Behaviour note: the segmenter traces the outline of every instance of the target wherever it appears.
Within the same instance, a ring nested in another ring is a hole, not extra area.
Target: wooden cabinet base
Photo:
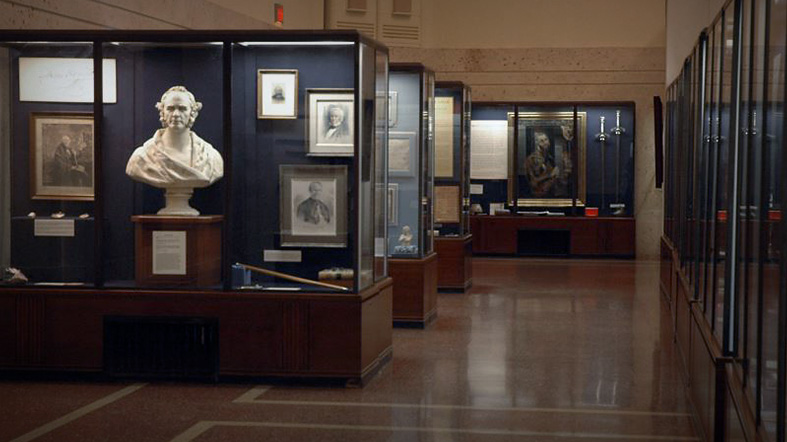
[[[633,258],[635,254],[636,237],[635,233],[636,223],[634,218],[612,217],[579,217],[503,216],[475,215],[470,217],[471,230],[473,234],[473,252],[477,254],[494,255],[539,256],[574,256],[619,257]]]
[[[188,217],[184,216],[172,216],[138,215],[131,218],[135,225],[135,281],[137,285],[150,287],[161,286],[178,286],[207,287],[218,285],[221,280],[221,228],[223,217],[218,215]],[[167,249],[166,239],[157,240],[153,237],[160,233],[184,234],[183,244]],[[157,258],[165,262],[157,264]],[[172,269],[182,265],[182,269]]]
[[[392,280],[388,278],[357,294],[223,292],[219,291],[103,290],[32,290],[25,288],[0,290],[0,336],[10,337],[0,360],[0,370],[53,372],[84,372],[111,375],[110,366],[118,366],[107,358],[114,352],[109,351],[106,324],[118,318],[138,328],[125,339],[150,338],[132,347],[134,352],[121,352],[126,359],[133,359],[130,367],[145,367],[145,358],[167,357],[159,371],[127,371],[124,375],[132,377],[185,377],[171,367],[193,367],[194,353],[179,355],[184,344],[180,341],[194,335],[174,328],[179,322],[193,328],[195,323],[215,324],[215,345],[204,354],[215,354],[218,359],[210,379],[256,376],[291,378],[324,378],[339,379],[352,384],[361,384],[390,359],[392,346]],[[161,323],[167,323],[166,329],[175,331],[164,338]],[[158,324],[155,328],[146,327],[149,323]],[[161,345],[173,346],[173,352]]]
[[[435,251],[438,256],[438,289],[442,291],[456,291],[463,292],[472,286],[472,270],[473,236],[471,233],[464,236],[454,237],[439,237],[435,238]]]
[[[437,309],[437,283],[438,263],[437,254],[433,252],[422,259],[389,259],[389,273],[394,282],[393,289],[393,324],[398,327],[410,327],[423,328],[436,317]]]

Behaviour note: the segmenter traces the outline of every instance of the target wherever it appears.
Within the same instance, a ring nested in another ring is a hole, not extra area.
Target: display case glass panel
[[[585,139],[587,144],[585,172],[587,195],[586,206],[599,207],[599,216],[616,216],[633,217],[634,185],[634,163],[635,117],[633,104],[609,105],[581,105],[577,107],[578,127],[581,131],[581,117],[585,116],[587,123]],[[576,141],[582,142],[581,135]],[[581,180],[581,173],[576,177]],[[583,187],[580,182],[579,189]],[[581,163],[578,169],[582,169]]]
[[[345,286],[360,291],[387,274],[385,250],[386,232],[380,228],[385,219],[386,199],[385,185],[387,118],[387,53],[371,46],[350,41],[328,41],[307,38],[296,41],[245,41],[232,46],[233,138],[232,218],[230,262],[247,264],[276,274],[249,273],[237,268],[233,269],[232,287],[236,289],[331,291],[309,283],[314,281]],[[260,118],[257,113],[260,101],[273,98],[257,95],[263,92],[259,71],[297,72],[297,81],[271,80],[284,88],[284,101],[291,95],[295,104],[295,115],[290,118]],[[300,278],[304,281],[285,279],[281,275]]]
[[[469,210],[469,166],[468,162],[469,148],[469,130],[470,96],[469,87],[461,83],[453,82],[437,82],[435,92],[435,124],[434,203],[433,207],[435,227],[440,236],[462,236],[469,232],[469,222],[467,218]]]
[[[783,1],[769,0],[767,14],[768,27],[765,84],[763,135],[763,160],[767,163],[762,170],[764,174],[763,205],[767,208],[765,240],[762,245],[765,262],[762,271],[763,276],[762,339],[763,352],[762,359],[762,407],[760,414],[763,425],[769,434],[776,434],[777,421],[784,425],[785,416],[777,417],[778,403],[785,398],[778,396],[787,394],[783,388],[779,391],[779,372],[783,373],[786,348],[778,346],[784,345],[783,333],[784,315],[784,276],[783,254],[785,250],[781,232],[784,222],[782,204],[784,184],[785,140],[784,136],[785,68],[787,25],[787,6]]]
[[[223,43],[217,42],[175,43],[130,42],[110,42],[103,45],[104,56],[117,60],[118,90],[117,102],[103,104],[101,137],[103,206],[105,217],[103,233],[104,251],[103,270],[107,287],[180,287],[221,288],[221,237],[224,209],[224,170],[225,156]]]
[[[0,133],[0,261],[3,269],[2,284],[28,283],[33,285],[76,287],[93,285],[96,280],[96,202],[97,186],[94,111],[93,44],[80,42],[15,42],[0,46],[0,80]],[[108,75],[104,91],[107,99],[116,101],[117,77]],[[105,59],[104,66],[107,71],[115,69],[116,59]]]
[[[388,239],[390,256],[398,258],[422,258],[432,251],[433,235],[433,224],[431,210],[431,202],[433,183],[432,167],[433,145],[432,134],[434,91],[434,73],[420,65],[392,65],[389,95],[391,102],[389,109],[389,186]]]

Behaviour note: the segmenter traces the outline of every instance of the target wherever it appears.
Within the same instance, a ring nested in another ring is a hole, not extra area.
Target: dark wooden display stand
[[[412,327],[424,327],[437,316],[437,285],[438,263],[437,254],[433,252],[420,259],[403,258],[399,259],[393,258],[389,259],[389,273],[394,282],[393,297],[393,322],[395,326]]]
[[[635,257],[635,218],[609,217],[558,217],[502,216],[476,215],[471,217],[470,222],[473,235],[473,251],[477,254],[527,255],[531,254],[544,255]],[[530,251],[521,244],[524,235],[540,235],[545,238],[543,250]]]
[[[435,245],[435,251],[438,256],[438,280],[437,285],[439,290],[448,291],[458,291],[462,292],[468,289],[472,286],[472,270],[473,234],[467,234],[463,236],[449,237],[436,237],[434,241]]]
[[[203,287],[218,285],[221,280],[221,225],[224,217],[220,215],[198,216],[173,216],[139,215],[130,217],[135,225],[135,272],[136,284],[142,286],[157,286],[166,285]],[[153,273],[153,262],[152,237],[154,231],[186,231],[186,273],[182,275],[162,275]]]
[[[117,317],[162,318],[207,318],[218,325],[217,339],[218,371],[215,377],[255,376],[336,378],[360,384],[391,358],[392,346],[392,279],[386,278],[358,294],[229,292],[221,291],[171,291],[102,289],[82,289],[0,288],[0,370],[10,370],[103,373],[105,369],[104,319]]]

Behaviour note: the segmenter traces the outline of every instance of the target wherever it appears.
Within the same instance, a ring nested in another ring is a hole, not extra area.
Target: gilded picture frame
[[[576,128],[574,128],[574,111],[564,112],[519,112],[515,153],[510,169],[509,186],[509,201],[516,202],[517,207],[570,207],[573,203],[573,182],[575,173],[577,178],[576,201],[577,206],[584,206],[586,202],[586,142],[587,112],[577,112]],[[572,149],[576,149],[577,164],[573,163]]]

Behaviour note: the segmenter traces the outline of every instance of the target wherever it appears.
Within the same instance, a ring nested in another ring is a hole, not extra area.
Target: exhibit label
[[[186,231],[152,231],[152,273],[155,275],[186,275],[186,259],[187,245],[186,240],[187,236]]]
[[[34,236],[41,237],[75,237],[75,224],[73,219],[36,219],[34,222]]]

